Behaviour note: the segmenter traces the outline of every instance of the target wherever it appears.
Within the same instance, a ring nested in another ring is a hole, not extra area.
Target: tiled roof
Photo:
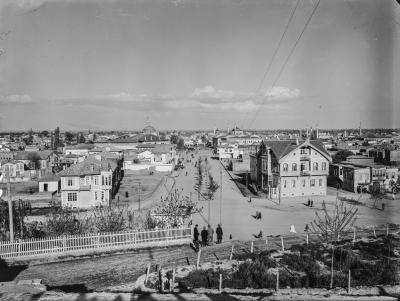
[[[52,173],[47,173],[49,174],[46,174],[39,179],[39,182],[46,182],[57,181],[61,178],[57,175]]]
[[[62,176],[77,176],[90,175],[99,174],[103,171],[106,171],[111,169],[113,170],[117,167],[117,163],[114,160],[102,158],[102,161],[92,157],[88,157],[83,161],[79,163],[73,165],[66,169],[62,171],[57,175]]]
[[[32,156],[38,155],[42,161],[43,160],[49,159],[47,158],[55,152],[51,150],[44,150],[42,151],[22,151],[16,152],[15,157],[16,160],[29,160],[34,157]]]
[[[300,141],[297,145],[296,140],[264,140],[265,145],[269,147],[276,157],[279,159],[283,157],[300,146],[305,142],[304,140]],[[321,141],[319,140],[310,140],[309,143],[324,155],[329,158],[331,157],[324,147]]]
[[[86,144],[82,143],[84,144],[69,145],[65,146],[65,149],[68,150],[75,150],[80,149],[82,150],[87,149],[89,150],[94,148],[95,146],[92,144]]]

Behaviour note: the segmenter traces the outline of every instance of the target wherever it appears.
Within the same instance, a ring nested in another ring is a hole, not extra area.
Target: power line
[[[287,64],[294,52],[300,40],[307,28],[319,5],[321,0],[318,0],[305,24],[301,32],[293,46],[289,54],[283,64],[276,78],[271,86],[272,87],[276,86],[275,85],[279,80]],[[249,126],[250,127],[255,120],[260,110],[258,109]],[[261,105],[263,104],[262,102]]]
[[[273,61],[274,61],[277,54],[280,48],[281,44],[283,40],[286,35],[287,31],[295,13],[299,4],[300,0],[297,0],[296,4],[293,10],[292,11],[284,30],[271,58],[264,74],[260,82],[256,91],[258,92],[261,88],[264,81],[272,66]]]

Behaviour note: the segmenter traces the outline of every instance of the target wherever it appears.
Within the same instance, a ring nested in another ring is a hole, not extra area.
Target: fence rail
[[[77,253],[88,253],[98,251],[104,251],[131,248],[142,248],[158,246],[164,246],[190,242],[192,234],[191,228],[176,228],[150,231],[129,231],[109,233],[95,233],[79,235],[70,235],[54,237],[48,237],[41,239],[36,239],[20,240],[12,242],[8,241],[0,241],[0,257],[7,259],[19,258],[42,257],[50,255],[67,255]]]

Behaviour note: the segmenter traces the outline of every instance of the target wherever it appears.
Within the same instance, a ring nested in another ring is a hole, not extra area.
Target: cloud
[[[172,111],[176,110],[185,111],[210,112],[223,112],[246,113],[255,112],[261,108],[269,107],[286,104],[299,96],[301,92],[297,89],[292,89],[281,87],[275,87],[265,94],[257,93],[241,93],[228,90],[215,89],[211,84],[201,88],[196,88],[192,93],[187,96],[159,95],[135,94],[124,92],[113,94],[95,96],[90,98],[63,99],[54,101],[55,104],[68,105],[84,105],[108,107],[127,109],[141,110],[145,111],[150,110],[159,110]]]
[[[16,94],[12,95],[11,95],[0,97],[0,104],[26,104],[33,103],[33,101],[32,99],[29,95],[25,94],[20,95]]]
[[[290,88],[276,86],[269,90],[265,93],[265,97],[269,98],[270,99],[291,99],[299,97],[300,93],[300,90],[298,89],[292,89],[294,90],[288,89]]]

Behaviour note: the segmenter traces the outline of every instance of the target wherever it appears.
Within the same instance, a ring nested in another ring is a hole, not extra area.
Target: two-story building
[[[116,190],[115,188],[118,184],[114,177],[117,172],[118,166],[116,161],[102,158],[100,160],[93,157],[89,157],[82,162],[73,165],[59,173],[61,180],[61,199],[63,207],[82,208],[87,208],[95,206],[109,206]]]
[[[250,176],[253,183],[258,189],[266,192],[269,198],[321,195],[326,195],[327,187],[327,179],[331,157],[324,147],[320,140],[304,140],[306,141],[292,140],[263,140],[256,151],[256,152],[250,155]]]

